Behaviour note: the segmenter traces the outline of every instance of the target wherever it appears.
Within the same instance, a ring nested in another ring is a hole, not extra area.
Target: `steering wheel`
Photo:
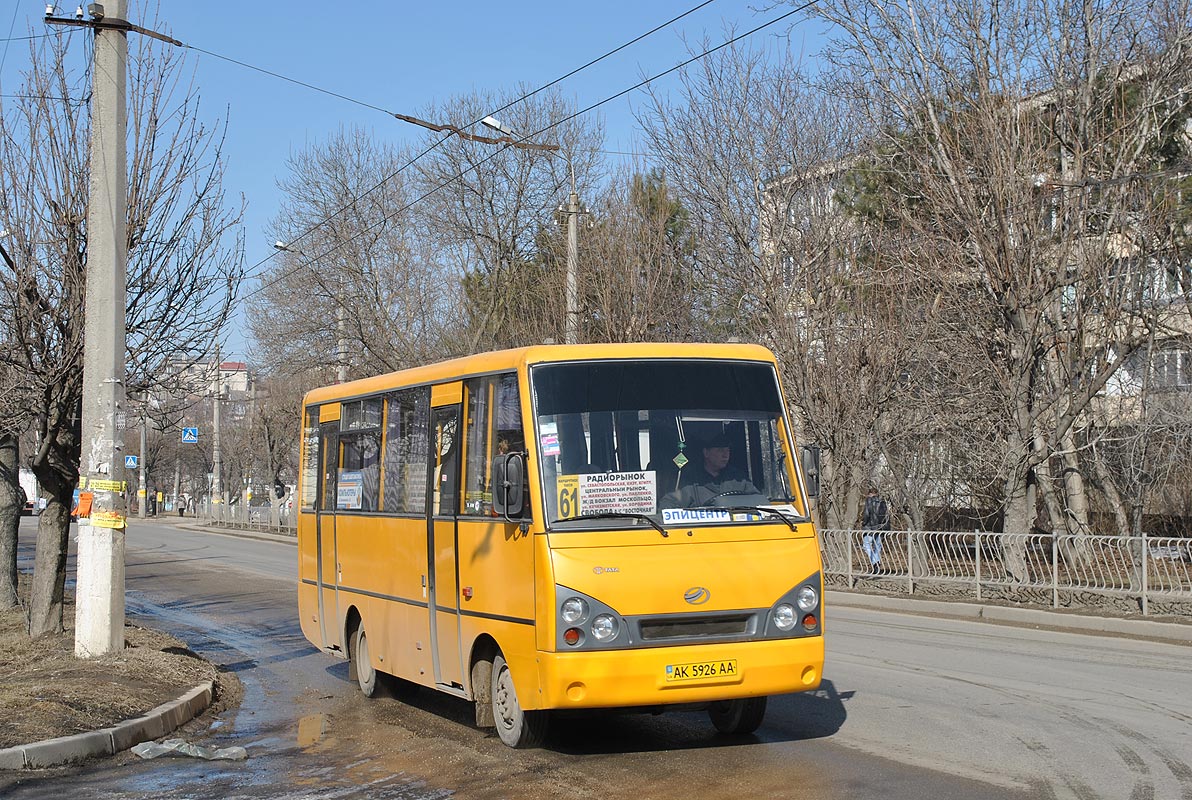
[[[730,490],[718,493],[711,496],[701,503],[696,507],[708,507],[711,502],[719,498],[727,496],[731,496],[754,495],[759,493],[755,490],[754,491],[746,490],[741,490]]]

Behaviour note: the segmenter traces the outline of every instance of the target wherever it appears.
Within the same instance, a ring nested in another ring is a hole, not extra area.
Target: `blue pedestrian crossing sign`
[[[125,468],[138,468],[138,455],[125,455]]]
[[[199,431],[198,427],[184,427],[182,431],[181,443],[198,443]]]

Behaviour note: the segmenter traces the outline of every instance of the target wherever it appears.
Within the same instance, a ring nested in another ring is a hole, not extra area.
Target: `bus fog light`
[[[576,646],[582,641],[582,632],[576,628],[569,628],[564,633],[563,638],[566,643],[571,646]]]
[[[806,614],[801,621],[804,628],[809,631],[815,629],[818,624],[817,618],[812,614]]]
[[[773,611],[772,618],[775,626],[782,631],[788,631],[792,630],[796,623],[796,618],[794,608],[789,604],[784,603],[777,606]]]
[[[564,601],[561,608],[561,615],[564,622],[572,625],[578,623],[586,617],[588,611],[586,602],[582,598],[576,597],[571,597]]]
[[[606,614],[601,614],[593,619],[591,627],[592,634],[597,641],[606,642],[615,638],[619,631],[619,625],[617,621],[613,616]]]
[[[798,590],[797,601],[799,609],[805,612],[814,609],[818,604],[818,594],[815,588],[811,586],[803,586]]]

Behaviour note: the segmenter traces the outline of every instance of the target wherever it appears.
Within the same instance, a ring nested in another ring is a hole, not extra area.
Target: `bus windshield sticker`
[[[698,508],[692,509],[674,508],[662,510],[662,521],[664,525],[694,524],[731,521],[731,516],[729,511],[721,509],[709,508]]]
[[[358,510],[362,508],[363,483],[362,472],[354,470],[340,470],[337,488],[337,509],[354,509]]]
[[[612,512],[654,514],[657,508],[656,471],[645,471],[584,474],[579,476],[578,497],[578,513],[589,514]]]
[[[543,456],[557,456],[561,454],[561,449],[559,439],[557,433],[543,433],[541,436],[541,445]]]

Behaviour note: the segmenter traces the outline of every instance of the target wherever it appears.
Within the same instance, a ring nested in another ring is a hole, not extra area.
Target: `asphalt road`
[[[364,699],[346,679],[346,665],[318,652],[303,639],[295,618],[295,552],[292,545],[197,532],[169,524],[133,522],[127,539],[128,605],[132,620],[168,629],[242,680],[246,698],[238,710],[184,729],[189,740],[221,746],[244,744],[251,758],[241,763],[163,759],[144,763],[130,754],[8,782],[0,777],[0,795],[18,798],[334,798],[360,796],[383,798],[719,798],[723,797],[874,798],[1192,798],[1192,648],[1137,640],[1053,632],[840,607],[828,608],[828,660],[824,688],[814,694],[776,697],[758,735],[739,740],[715,735],[704,714],[589,716],[563,720],[545,749],[510,752],[495,737],[472,727],[470,704],[425,690],[410,701]],[[22,528],[21,563],[32,564],[32,528]]]

